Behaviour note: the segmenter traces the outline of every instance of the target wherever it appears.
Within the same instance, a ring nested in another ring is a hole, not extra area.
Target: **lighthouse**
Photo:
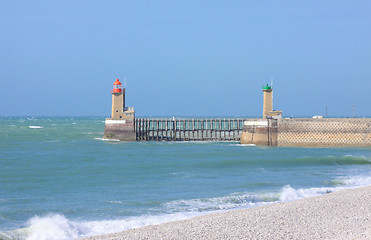
[[[282,111],[280,110],[273,110],[273,88],[267,84],[266,85],[265,87],[264,85],[262,89],[263,93],[263,119],[269,118],[278,119],[282,118]]]
[[[272,115],[270,114],[273,109],[273,91],[272,87],[267,84],[262,88],[263,94],[263,117],[264,119]]]
[[[125,109],[125,89],[122,88],[122,85],[118,78],[113,84],[113,89],[111,90],[112,98],[112,107],[111,118],[114,119],[120,119],[123,117],[123,113]]]
[[[277,146],[277,136],[278,126],[277,128],[278,119],[282,119],[282,111],[278,110],[273,110],[273,91],[272,86],[267,85],[262,87],[263,95],[263,119],[251,119],[244,122],[244,126],[243,131],[241,135],[240,142],[242,144],[251,144],[267,146]]]
[[[112,98],[112,104],[111,119],[115,119],[118,120],[123,119],[134,118],[134,109],[131,107],[125,107],[125,88],[122,87],[122,83],[117,78],[116,80],[113,84],[113,89],[111,90]]]
[[[124,141],[136,141],[136,135],[134,129],[135,116],[135,112],[133,107],[125,107],[125,88],[122,87],[122,83],[117,78],[113,84],[113,88],[111,91],[112,96],[112,100],[111,117],[105,120],[105,125],[104,138],[109,139],[116,139]]]

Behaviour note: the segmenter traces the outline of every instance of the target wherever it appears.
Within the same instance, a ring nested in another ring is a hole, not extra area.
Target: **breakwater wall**
[[[241,143],[246,144],[251,144],[273,146],[304,147],[334,147],[367,146],[371,146],[371,119],[369,118],[350,119],[340,118],[334,118],[312,119],[305,118],[301,119],[278,119],[258,120],[258,119],[246,121],[244,125],[244,130],[241,139]]]
[[[128,118],[130,119],[120,120],[106,119],[105,121],[105,125],[104,134],[103,138],[108,139],[118,139],[122,141],[135,141],[136,139],[136,134],[134,130],[134,118]]]
[[[239,141],[243,130],[243,125],[247,118],[135,118],[135,132],[137,141]]]
[[[299,147],[304,146],[314,147],[351,146],[371,146],[371,119],[338,119],[334,118],[330,119],[327,118],[323,119],[281,119],[278,123],[277,146],[295,146]]]

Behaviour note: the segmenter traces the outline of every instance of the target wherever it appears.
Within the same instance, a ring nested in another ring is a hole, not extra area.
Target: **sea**
[[[0,239],[55,240],[65,240],[116,232],[148,225],[158,224],[213,213],[237,209],[242,209],[320,195],[339,190],[371,185],[371,148],[313,148],[263,147],[241,145],[237,142],[131,142],[109,141],[102,138],[104,129],[104,117],[0,117]]]

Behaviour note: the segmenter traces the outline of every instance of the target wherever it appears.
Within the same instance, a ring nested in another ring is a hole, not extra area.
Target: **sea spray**
[[[79,228],[78,224],[70,221],[65,217],[59,214],[50,214],[44,217],[35,216],[29,220],[29,226],[27,230],[28,234],[27,236],[27,240],[41,240],[74,239],[79,237],[81,232],[83,232]]]
[[[191,217],[203,215],[204,214],[183,213],[160,215],[146,215],[135,217],[129,217],[124,219],[112,220],[90,221],[72,221],[60,214],[51,214],[51,213],[44,216],[36,216],[29,220],[26,228],[19,230],[8,232],[10,238],[17,236],[22,239],[31,240],[67,240],[97,235],[117,232],[140,227],[150,225],[155,225],[172,221],[186,219]]]
[[[295,200],[302,198],[317,196],[322,194],[329,193],[336,190],[340,190],[341,189],[331,188],[317,188],[301,189],[297,189],[297,190],[293,188],[289,185],[287,185],[283,187],[283,188],[280,195],[279,200],[283,202]]]

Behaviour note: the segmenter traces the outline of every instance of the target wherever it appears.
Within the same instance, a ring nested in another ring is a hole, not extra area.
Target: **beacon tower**
[[[273,111],[273,91],[272,87],[267,84],[266,83],[266,87],[265,85],[262,90],[263,92],[263,118],[265,119],[270,116],[271,116],[271,112]]]
[[[272,87],[267,84],[266,85],[265,87],[264,85],[262,89],[263,93],[263,119],[271,118],[275,119],[279,119],[282,118],[282,111],[278,110],[273,110],[273,91]]]
[[[120,119],[123,117],[123,113],[125,109],[125,89],[122,88],[122,85],[118,78],[116,80],[113,85],[113,89],[111,90],[112,96],[112,106],[111,119]]]
[[[126,141],[136,141],[136,135],[134,130],[135,112],[133,107],[125,107],[125,88],[123,88],[121,82],[117,78],[113,85],[113,89],[111,90],[112,98],[112,104],[111,117],[105,120],[105,125],[104,138],[109,139],[116,139]]]

